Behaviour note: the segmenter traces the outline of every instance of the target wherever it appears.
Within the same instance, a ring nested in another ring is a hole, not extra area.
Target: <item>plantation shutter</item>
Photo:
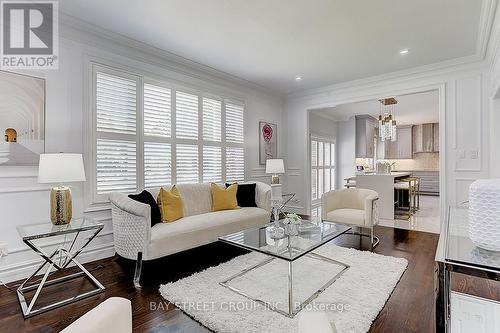
[[[244,107],[240,105],[230,103],[226,103],[226,141],[230,143],[244,143],[244,128],[243,124],[244,120]]]
[[[181,144],[177,144],[176,149],[176,166],[177,178],[176,182],[179,184],[184,183],[198,183],[199,181],[198,149],[198,145]]]
[[[203,140],[214,141],[221,142],[221,103],[220,101],[208,98],[203,98]]]
[[[191,94],[178,91],[176,93],[176,137],[182,139],[198,139],[198,96]]]
[[[96,105],[97,131],[102,132],[128,134],[136,134],[136,115],[137,111],[136,98],[136,83],[135,81],[101,72],[96,72]]]
[[[172,183],[171,174],[172,165],[171,164],[171,145],[168,143],[145,142],[144,147],[144,163],[145,183],[145,187],[148,188],[164,186]]]
[[[225,99],[210,92],[199,92],[188,87],[179,87],[174,84],[151,79],[141,75],[92,63],[93,92],[92,109],[92,130],[90,134],[93,139],[91,149],[93,153],[91,162],[95,168],[92,174],[91,190],[93,203],[105,203],[110,192],[132,193],[143,188],[151,188],[178,183],[217,182],[215,183],[241,181],[245,178],[244,143],[244,103],[234,100]]]
[[[113,140],[98,139],[96,147],[97,194],[102,194],[116,191],[128,193],[135,192],[137,187],[136,176],[136,143],[131,141]]]
[[[96,168],[96,194],[101,195],[116,191],[127,193],[135,192],[137,188],[137,137],[136,133],[137,115],[137,82],[135,77],[130,75],[115,75],[113,71],[97,70],[95,74],[96,144],[95,148],[96,154],[95,164]]]
[[[222,160],[221,147],[213,146],[203,146],[203,182],[211,182],[222,183]]]
[[[149,84],[144,84],[144,134],[150,136],[171,137],[171,90],[167,88],[157,86]]]
[[[237,147],[226,147],[226,181],[228,182],[243,181],[245,177],[244,170],[244,149]]]

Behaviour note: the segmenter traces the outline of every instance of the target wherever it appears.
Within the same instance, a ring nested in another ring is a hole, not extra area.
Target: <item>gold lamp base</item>
[[[55,225],[62,225],[70,223],[72,216],[72,204],[71,191],[69,187],[63,186],[53,187],[50,194],[50,202],[51,222]]]

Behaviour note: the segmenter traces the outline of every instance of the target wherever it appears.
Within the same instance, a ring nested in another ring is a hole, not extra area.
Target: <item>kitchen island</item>
[[[411,172],[392,172],[389,174],[374,173],[370,174],[356,175],[356,187],[374,190],[379,193],[379,218],[383,219],[394,220],[394,208],[395,204],[394,191],[394,184],[398,179],[407,177],[411,175]]]

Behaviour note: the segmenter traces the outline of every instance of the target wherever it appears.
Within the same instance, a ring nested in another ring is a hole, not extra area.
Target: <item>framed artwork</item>
[[[0,143],[0,166],[11,165],[38,165],[39,161],[39,154],[45,152],[45,80],[40,78],[4,71],[0,71],[0,131],[2,135]]]
[[[277,152],[277,126],[278,125],[263,121],[259,121],[259,164],[265,165],[267,159],[274,159],[278,157]]]

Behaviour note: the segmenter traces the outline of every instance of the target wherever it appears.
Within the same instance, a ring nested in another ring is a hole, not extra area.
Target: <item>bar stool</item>
[[[414,212],[418,211],[420,208],[420,177],[418,177],[412,176],[407,178],[411,181],[412,187],[413,204],[412,207]]]
[[[394,188],[396,193],[396,199],[395,203],[396,207],[395,212],[395,218],[399,218],[408,219],[412,216],[413,212],[412,211],[412,206],[411,191],[412,185],[410,180],[406,179],[400,179],[394,184]],[[408,195],[408,200],[405,200],[405,193],[409,194]],[[405,206],[405,204],[406,203],[409,205]]]
[[[408,213],[407,218],[411,217],[415,212],[419,210],[420,204],[420,178],[411,176],[405,178],[399,179],[397,183],[395,183],[395,187],[398,196],[398,200],[401,204],[403,202],[402,198],[402,194],[405,190],[408,194],[408,205],[407,209]],[[399,205],[398,209],[405,206]]]
[[[347,182],[344,185],[344,187],[349,188],[356,188],[356,178],[354,177],[351,177],[343,179]]]

